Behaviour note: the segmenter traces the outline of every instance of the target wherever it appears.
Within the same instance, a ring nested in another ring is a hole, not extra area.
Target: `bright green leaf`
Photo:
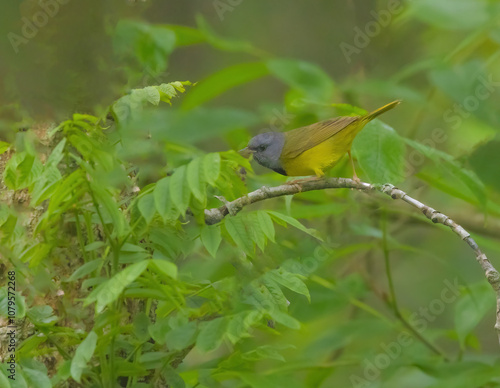
[[[178,270],[176,264],[168,261],[167,260],[153,259],[154,260],[150,260],[150,268],[152,266],[164,274],[174,279],[176,279]]]
[[[201,231],[201,240],[205,247],[212,257],[216,257],[217,251],[222,240],[220,226],[213,225],[207,226],[209,225],[203,225]]]
[[[271,270],[266,273],[266,277],[267,277],[289,289],[293,291],[302,295],[306,296],[310,303],[310,296],[309,291],[307,287],[304,282],[300,279],[298,275],[289,272],[281,268],[279,269]]]
[[[269,74],[269,70],[265,64],[260,62],[247,63],[237,64],[221,70],[211,75],[197,84],[185,97],[182,106],[186,109],[191,109],[212,99],[232,88],[262,77]]]
[[[171,177],[170,186],[170,196],[174,205],[179,211],[180,213],[184,215],[189,204],[191,195],[188,184],[186,178],[186,167],[185,165],[176,169]]]
[[[220,174],[221,164],[221,157],[219,153],[210,153],[205,155],[202,161],[202,167],[205,180],[209,185],[214,186]]]
[[[196,158],[188,164],[186,172],[186,177],[188,185],[193,195],[198,201],[203,202],[206,200],[206,190],[205,181],[202,169],[203,168],[202,164],[203,158]]]
[[[80,344],[77,348],[71,364],[71,375],[79,384],[81,381],[81,376],[88,363],[92,357],[95,350],[98,336],[93,330],[87,336]]]
[[[353,151],[358,163],[362,170],[366,175],[370,183],[378,184],[389,183],[397,184],[404,180],[405,164],[405,146],[403,141],[392,128],[384,124],[380,120],[375,120],[367,125],[357,136],[353,143]]]

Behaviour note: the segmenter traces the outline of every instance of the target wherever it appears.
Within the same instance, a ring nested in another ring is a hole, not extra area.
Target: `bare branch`
[[[227,201],[222,197],[218,198],[225,204],[221,207],[205,210],[205,221],[207,225],[215,224],[223,220],[228,214],[235,215],[245,206],[253,203],[272,198],[287,195],[291,195],[306,191],[343,188],[350,188],[368,192],[376,190],[386,194],[395,200],[399,199],[420,210],[429,219],[433,222],[442,224],[448,227],[470,246],[483,270],[487,280],[495,291],[497,304],[495,329],[497,330],[498,339],[500,345],[500,275],[466,230],[449,217],[411,197],[403,191],[390,184],[378,186],[345,178],[326,178],[328,179],[305,180],[273,187],[263,187],[233,201]]]

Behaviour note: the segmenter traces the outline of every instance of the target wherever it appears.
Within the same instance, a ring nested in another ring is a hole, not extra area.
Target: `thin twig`
[[[399,308],[393,280],[392,272],[390,262],[390,252],[387,241],[387,212],[384,211],[382,219],[382,232],[383,230],[382,249],[384,254],[386,274],[388,282],[390,298],[388,303],[392,308],[395,316],[410,332],[432,351],[443,358],[444,360],[448,360],[447,356],[436,346],[426,338],[407,321]]]
[[[495,291],[497,304],[495,329],[497,330],[498,339],[500,345],[500,275],[466,230],[449,217],[411,197],[403,191],[390,184],[378,186],[345,178],[329,178],[325,179],[299,181],[292,184],[285,184],[274,187],[263,187],[235,200],[229,202],[220,197],[224,204],[220,207],[205,210],[205,222],[210,225],[215,224],[223,220],[228,214],[235,215],[247,205],[264,200],[281,196],[296,194],[302,192],[327,189],[348,188],[356,189],[367,192],[379,191],[396,200],[401,200],[418,209],[429,219],[434,223],[440,223],[448,227],[470,246],[483,270],[487,280]]]

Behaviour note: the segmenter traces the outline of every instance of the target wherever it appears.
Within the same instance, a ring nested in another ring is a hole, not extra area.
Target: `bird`
[[[313,176],[312,179],[321,179],[328,170],[337,164],[344,155],[348,154],[353,170],[353,179],[359,182],[352,157],[351,152],[352,143],[355,137],[363,128],[369,122],[378,116],[397,106],[402,101],[396,100],[368,114],[359,116],[343,116],[329,119],[285,132],[268,132],[257,135],[251,139],[246,147],[238,152],[245,157],[252,156],[261,165],[285,176]]]

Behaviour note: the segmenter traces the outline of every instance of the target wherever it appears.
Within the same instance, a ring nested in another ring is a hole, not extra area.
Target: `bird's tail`
[[[401,100],[396,100],[380,108],[379,108],[372,112],[362,117],[362,119],[366,121],[370,121],[389,110],[393,109],[395,107],[400,104]]]

